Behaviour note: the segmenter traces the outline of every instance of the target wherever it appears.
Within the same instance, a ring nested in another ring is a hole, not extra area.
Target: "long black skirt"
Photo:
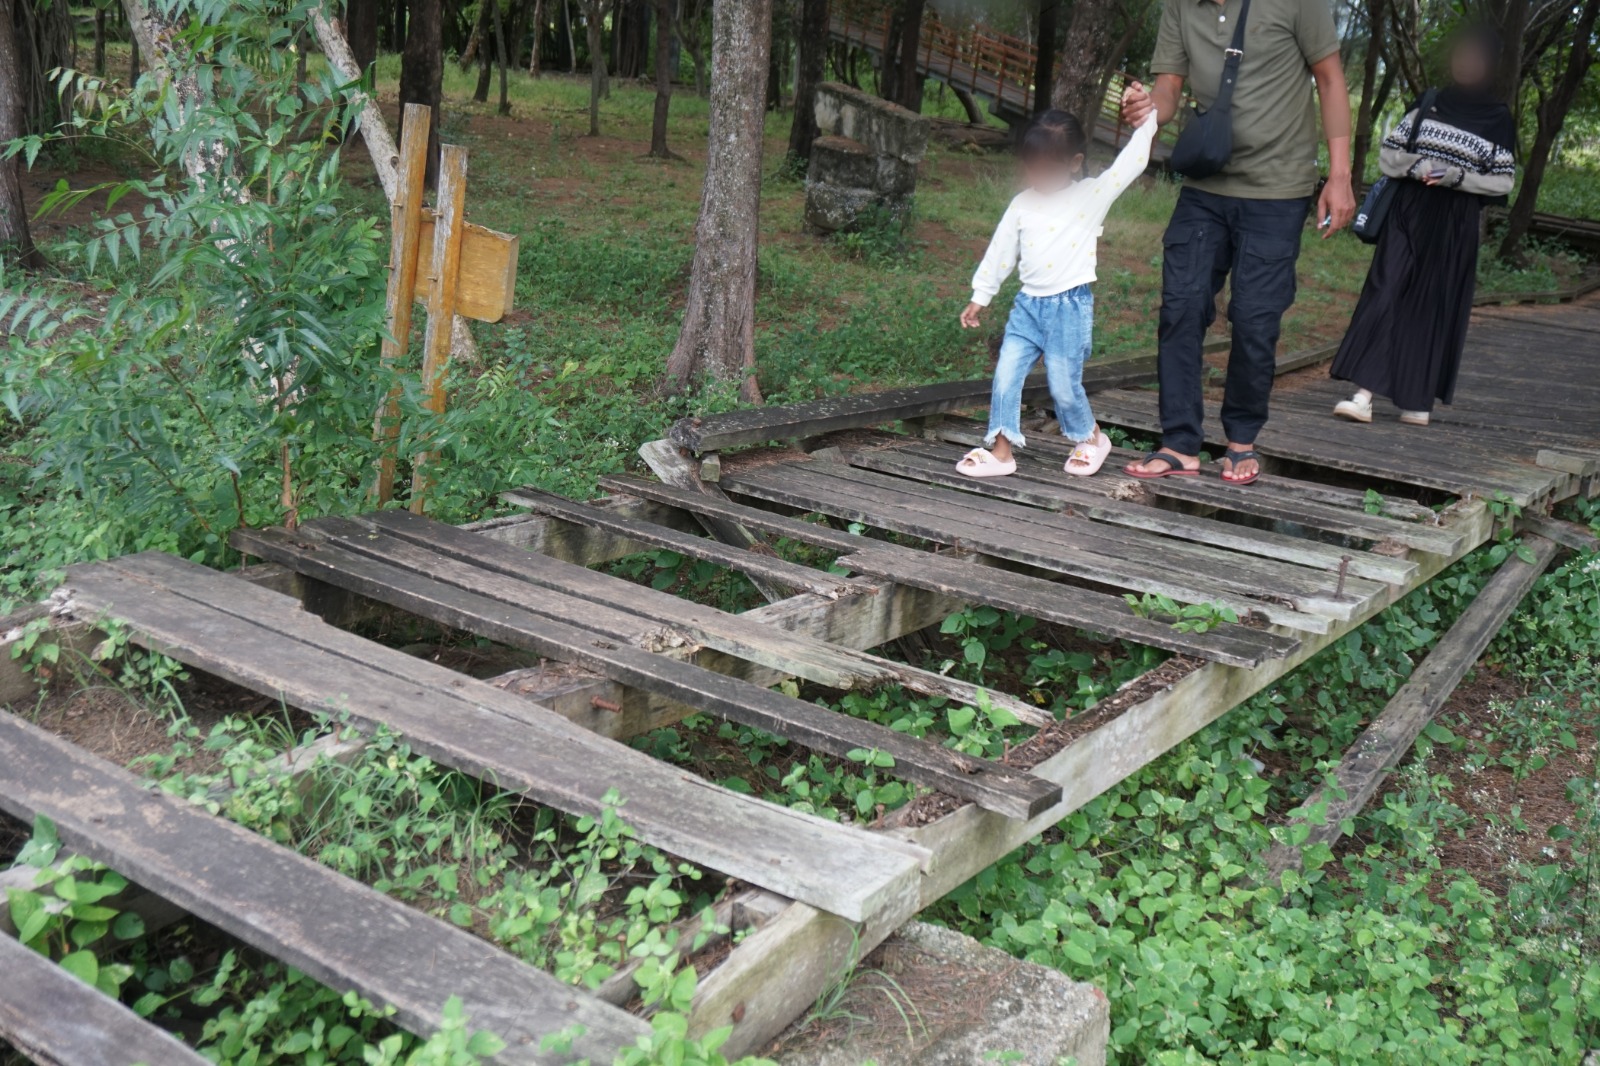
[[[1399,182],[1352,320],[1330,370],[1331,375],[1389,399],[1403,411],[1430,411],[1436,401],[1448,404],[1452,400],[1473,303],[1480,236],[1480,197],[1407,180]]]

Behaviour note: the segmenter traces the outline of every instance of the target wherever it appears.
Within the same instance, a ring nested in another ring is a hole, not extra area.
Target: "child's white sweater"
[[[1104,219],[1116,198],[1146,169],[1157,124],[1153,113],[1105,171],[1093,178],[1085,178],[1053,193],[1041,193],[1027,188],[1012,200],[972,281],[974,303],[986,307],[1014,268],[1019,272],[1023,292],[1033,297],[1054,295],[1096,280],[1096,248]]]

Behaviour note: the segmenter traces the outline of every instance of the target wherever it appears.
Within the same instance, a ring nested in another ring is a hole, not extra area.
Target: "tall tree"
[[[437,183],[439,160],[439,128],[441,124],[443,61],[441,0],[409,0],[407,14],[407,32],[403,51],[399,84],[400,104],[417,103],[429,107],[433,113],[429,136],[427,175],[427,184],[431,187]]]
[[[772,0],[718,0],[712,7],[712,63],[708,157],[686,308],[681,333],[665,367],[669,382],[682,389],[703,378],[738,383],[741,398],[759,404],[761,396],[755,372],[754,327],[765,79],[767,75]]]
[[[1036,59],[1034,74],[1033,110],[1036,115],[1050,109],[1057,44],[1059,15],[1062,0],[1040,0],[1037,14]]]
[[[798,35],[794,111],[789,140],[789,155],[795,159],[809,160],[811,147],[819,133],[815,115],[816,90],[825,74],[830,23],[829,0],[801,0],[800,23]]]
[[[710,0],[679,0],[678,37],[685,51],[689,53],[694,67],[696,94],[702,97],[707,95],[707,50],[704,34],[704,16]]]
[[[668,145],[668,124],[672,92],[673,58],[673,20],[675,0],[654,0],[656,32],[654,64],[656,89],[649,156],[662,159],[678,158]]]
[[[1366,7],[1368,34],[1363,64],[1361,93],[1353,139],[1353,155],[1352,172],[1357,183],[1365,180],[1366,165],[1373,137],[1373,126],[1377,116],[1376,97],[1378,89],[1378,72],[1383,50],[1384,7],[1386,0],[1368,0]]]
[[[345,34],[353,56],[362,71],[366,72],[377,57],[378,42],[379,0],[346,0]]]
[[[27,127],[27,108],[21,60],[17,44],[15,4],[30,0],[0,0],[0,146],[25,134]],[[21,158],[0,159],[0,264],[15,262],[27,269],[36,269],[44,265],[43,257],[32,241],[20,179]]]
[[[921,37],[921,31],[927,5],[926,0],[899,0],[891,17],[879,94],[914,111],[921,111],[922,79],[917,60]]]
[[[1596,59],[1594,35],[1600,14],[1600,0],[1585,0],[1568,26],[1565,59],[1552,64],[1557,70],[1553,83],[1547,86],[1542,79],[1533,79],[1539,100],[1536,109],[1536,131],[1532,147],[1527,155],[1516,199],[1511,208],[1499,251],[1501,258],[1514,259],[1533,220],[1539,192],[1558,137]]]
[[[590,121],[589,136],[600,135],[599,114],[599,102],[608,90],[607,58],[604,46],[604,26],[606,18],[615,7],[615,0],[577,0],[584,17],[591,70],[589,115]]]

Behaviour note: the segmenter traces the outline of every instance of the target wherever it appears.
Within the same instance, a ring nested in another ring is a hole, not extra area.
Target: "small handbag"
[[[1397,187],[1396,180],[1384,174],[1369,189],[1356,215],[1351,227],[1352,231],[1363,243],[1377,244]],[[1407,138],[1405,150],[1409,153],[1414,153],[1424,118],[1433,110],[1438,90],[1429,88],[1422,96],[1417,109],[1417,119]]]
[[[1231,110],[1233,95],[1243,54],[1246,25],[1250,8],[1250,0],[1242,0],[1231,44],[1226,53],[1221,83],[1211,107],[1203,111],[1196,104],[1172,149],[1170,165],[1174,171],[1186,177],[1196,179],[1208,177],[1221,171],[1230,160],[1233,149],[1233,136]]]

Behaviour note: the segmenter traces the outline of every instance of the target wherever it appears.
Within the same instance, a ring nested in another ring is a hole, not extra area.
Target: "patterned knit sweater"
[[[1380,150],[1380,168],[1389,177],[1421,180],[1434,170],[1446,171],[1437,185],[1489,197],[1505,196],[1514,185],[1515,167],[1511,149],[1433,118],[1424,118],[1413,152],[1406,147],[1419,112],[1414,110],[1407,113],[1383,140]]]

